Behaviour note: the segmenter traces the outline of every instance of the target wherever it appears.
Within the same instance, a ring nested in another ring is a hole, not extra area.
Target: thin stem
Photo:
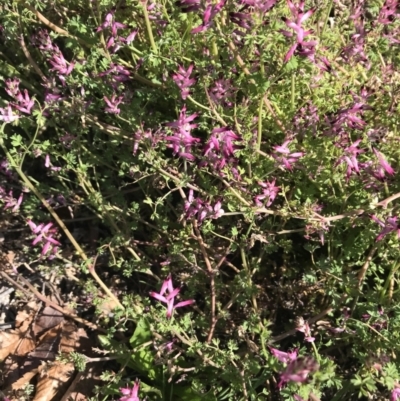
[[[291,80],[291,110],[294,111],[295,107],[295,75],[296,74],[292,73]]]
[[[148,13],[147,6],[147,1],[143,1],[145,2],[141,2],[142,4],[143,13],[146,25],[147,32],[149,37],[150,43],[154,53],[158,53],[158,50],[155,42],[154,39],[151,27],[151,25]]]
[[[263,121],[262,117],[263,111],[263,103],[264,105],[263,97],[262,97],[259,103],[258,118],[258,122],[257,141],[257,150],[260,150],[261,146],[262,138],[262,131]]]
[[[212,339],[218,318],[216,316],[216,297],[215,280],[214,273],[206,248],[205,248],[203,239],[199,230],[197,220],[193,219],[192,223],[195,235],[199,244],[207,269],[208,273],[210,277],[211,305],[210,329],[207,338],[207,343],[210,343]]]

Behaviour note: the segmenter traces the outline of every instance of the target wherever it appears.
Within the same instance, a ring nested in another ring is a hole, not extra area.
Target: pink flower
[[[291,361],[287,366],[285,371],[280,374],[280,382],[278,383],[278,387],[281,388],[288,382],[290,381],[299,383],[303,383],[307,380],[310,373],[313,373],[318,370],[319,366],[313,358],[309,357],[299,358]]]
[[[116,94],[113,94],[110,100],[108,97],[104,96],[103,98],[107,105],[107,107],[105,107],[105,111],[112,114],[118,114],[120,113],[120,109],[118,107],[121,102],[122,102],[123,98],[123,96],[116,97]]]
[[[291,140],[286,140],[283,144],[278,146],[274,146],[273,149],[275,150],[276,154],[271,156],[278,162],[279,162],[282,168],[292,170],[293,166],[291,165],[299,160],[298,159],[302,157],[304,154],[303,152],[299,152],[289,153],[291,152],[288,147],[288,146],[291,142]]]
[[[177,308],[187,306],[192,304],[196,301],[192,300],[187,300],[179,302],[174,306],[175,298],[180,291],[180,288],[174,288],[173,285],[171,275],[169,275],[162,285],[161,289],[159,293],[153,292],[155,291],[150,292],[150,296],[151,296],[164,303],[167,304],[167,318],[171,318],[174,310]],[[167,291],[168,295],[164,295]]]
[[[281,188],[277,186],[275,186],[276,180],[274,179],[273,181],[269,182],[268,181],[264,182],[260,182],[258,183],[262,188],[262,194],[258,195],[254,198],[256,205],[260,207],[264,206],[268,207],[272,204]]]
[[[188,96],[190,92],[189,93],[189,88],[196,83],[196,79],[194,78],[189,78],[192,73],[194,65],[192,63],[186,70],[181,66],[179,66],[178,71],[177,73],[173,74],[172,78],[177,86],[178,86],[181,92],[181,96],[184,101]]]
[[[203,20],[202,24],[192,30],[191,33],[193,34],[197,33],[202,32],[210,28],[213,24],[213,20],[217,14],[221,11],[224,6],[226,2],[226,0],[221,0],[221,1],[214,5],[209,1],[207,1],[207,5],[203,15]]]
[[[61,243],[52,237],[57,234],[57,228],[53,227],[53,223],[49,223],[45,225],[44,223],[37,225],[31,220],[28,220],[27,222],[33,233],[37,235],[33,240],[32,245],[36,245],[41,242],[43,245],[41,255],[46,256],[51,249],[51,254],[49,259],[53,258],[57,252],[58,248],[61,244]]]
[[[390,217],[384,222],[376,217],[375,215],[370,215],[371,219],[381,226],[382,227],[383,227],[382,231],[380,232],[375,241],[377,242],[381,240],[385,236],[393,232],[397,232],[398,237],[400,240],[400,228],[398,223],[397,222],[397,217]]]
[[[372,148],[379,161],[380,167],[390,175],[392,175],[396,172],[394,170],[389,164],[386,160],[383,154],[374,148]]]
[[[273,356],[277,358],[280,362],[284,363],[288,363],[297,359],[298,355],[298,351],[297,347],[294,351],[286,352],[281,351],[272,347],[269,347],[270,350]]]
[[[174,155],[177,155],[191,161],[195,160],[195,156],[191,152],[191,147],[200,141],[200,139],[195,137],[191,136],[191,130],[199,125],[190,123],[199,115],[196,113],[186,117],[186,106],[184,106],[180,112],[178,120],[173,122],[167,123],[165,125],[171,128],[175,131],[173,136],[165,136],[165,140],[166,140],[172,143],[167,145],[167,147],[172,148]]]
[[[3,121],[9,123],[15,121],[20,118],[20,116],[16,114],[14,114],[14,112],[10,104],[7,105],[7,109],[5,108],[0,108],[0,121]]]
[[[393,391],[392,392],[391,397],[391,401],[396,401],[400,399],[400,389],[399,387],[395,387]]]
[[[297,49],[299,52],[299,54],[306,56],[313,60],[315,52],[316,41],[304,41],[304,38],[308,35],[312,33],[312,30],[305,30],[302,25],[315,11],[311,9],[304,13],[304,1],[301,1],[296,5],[289,0],[287,0],[288,6],[290,10],[292,15],[292,19],[284,19],[286,25],[293,30],[296,35],[296,41],[291,47],[287,53],[285,57],[284,62],[288,62]],[[294,35],[291,31],[281,30],[281,33],[286,36],[290,37]]]
[[[315,338],[311,336],[311,330],[307,321],[305,321],[301,318],[300,318],[298,323],[296,329],[297,330],[304,333],[305,335],[305,341],[310,342],[314,342]]]
[[[128,388],[121,388],[119,389],[123,396],[118,400],[121,401],[140,401],[138,395],[140,384],[141,383],[137,380],[136,380],[134,385],[132,388],[126,387]]]
[[[188,198],[184,205],[184,209],[186,213],[186,219],[190,219],[196,217],[199,224],[200,224],[207,218],[216,219],[220,217],[225,213],[223,209],[220,201],[217,201],[215,205],[211,206],[210,202],[204,200],[200,198],[194,198],[193,190],[190,190]]]

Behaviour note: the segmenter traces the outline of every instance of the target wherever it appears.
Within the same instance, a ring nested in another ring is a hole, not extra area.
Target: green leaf
[[[151,380],[160,379],[160,370],[158,366],[156,369],[154,362],[154,357],[153,353],[148,347],[153,343],[151,342],[152,338],[151,333],[150,326],[145,318],[141,318],[138,323],[134,333],[130,340],[130,344],[133,348],[133,352],[131,357],[131,361],[130,365],[137,370],[142,373],[147,375]]]

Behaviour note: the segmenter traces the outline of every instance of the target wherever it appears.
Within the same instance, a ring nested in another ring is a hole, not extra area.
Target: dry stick
[[[386,209],[388,204],[389,203],[396,199],[400,197],[400,192],[389,197],[382,201],[381,201],[376,205],[381,206],[382,206],[383,209]]]
[[[358,274],[358,279],[357,288],[359,292],[361,290],[364,279],[365,279],[366,273],[374,255],[379,247],[379,245],[375,244],[374,244],[370,250],[369,254],[368,254],[363,266],[362,267],[359,271]],[[350,315],[352,315],[358,302],[359,296],[358,294],[354,299],[352,303],[352,305],[350,309]]]
[[[41,78],[43,81],[47,81],[46,77],[32,57],[27,47],[26,46],[24,39],[20,15],[18,15],[18,21],[19,29],[20,33],[19,42],[24,53],[29,62],[32,66],[36,72]]]
[[[209,343],[212,339],[217,321],[216,312],[216,300],[215,279],[214,274],[209,257],[208,256],[201,234],[198,228],[197,220],[193,219],[192,223],[196,237],[200,247],[210,278],[211,302],[211,314],[210,321],[211,319],[210,329],[207,338],[207,343]]]
[[[47,305],[51,306],[54,309],[60,312],[67,317],[72,319],[94,330],[97,330],[104,333],[107,331],[93,323],[81,318],[75,314],[67,311],[46,297],[39,293],[31,283],[23,277],[19,276],[20,279],[38,299]],[[25,288],[14,280],[6,273],[4,271],[0,271],[0,275],[11,284],[26,294],[30,294]]]
[[[25,4],[25,7],[29,9],[32,13],[34,13],[39,20],[44,24],[57,33],[63,36],[69,37],[75,39],[80,43],[87,46],[90,46],[86,41],[80,38],[70,34],[69,32],[57,26],[50,21],[45,17],[37,10],[33,7],[29,5]]]

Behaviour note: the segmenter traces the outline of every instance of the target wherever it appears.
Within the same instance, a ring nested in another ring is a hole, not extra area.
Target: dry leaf
[[[84,329],[80,328],[78,329],[73,321],[65,321],[63,325],[61,337],[60,347],[60,351],[63,353],[77,352],[75,351],[83,352],[87,351],[87,347],[89,350],[92,344],[90,344],[87,334]]]
[[[60,401],[87,401],[93,394],[93,389],[97,386],[101,385],[102,381],[100,377],[103,372],[104,368],[103,363],[97,363],[85,369],[85,372],[78,374]]]
[[[28,321],[28,325],[32,322],[36,313],[39,309],[39,306],[36,301],[32,301],[27,304],[26,304],[22,310],[18,311],[18,313],[15,320],[16,321],[15,325],[16,329],[21,327],[19,326],[26,325]]]
[[[6,359],[10,354],[19,355],[25,355],[34,349],[35,345],[34,341],[28,332],[30,323],[31,322],[27,321],[17,330],[12,330],[8,332],[0,332],[0,360],[2,361]]]
[[[34,376],[38,373],[38,369],[34,369],[30,371],[25,373],[24,375],[15,382],[12,384],[10,389],[6,389],[6,392],[8,392],[8,390],[17,390],[22,389],[25,385],[31,381]]]
[[[33,401],[49,401],[56,395],[59,390],[61,386],[68,382],[72,375],[74,371],[74,367],[73,363],[68,363],[64,364],[59,361],[57,361],[50,365],[44,364],[39,368],[40,376],[37,383],[36,389],[36,393]]]
[[[59,325],[64,319],[63,314],[60,312],[54,309],[50,306],[46,306],[41,313],[39,318],[35,322],[33,327],[33,331],[36,336],[40,335],[45,331]]]

